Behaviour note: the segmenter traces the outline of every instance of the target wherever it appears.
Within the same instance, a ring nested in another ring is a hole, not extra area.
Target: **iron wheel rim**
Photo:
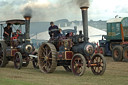
[[[41,61],[39,61],[41,65],[40,64],[40,68],[44,71],[42,72],[49,73],[52,67],[52,52],[50,47],[46,44],[47,45],[45,45],[41,48],[42,52],[43,53],[39,56],[39,60]]]
[[[106,66],[106,62],[104,58],[103,58],[101,54],[97,55],[96,55],[92,58],[91,62],[92,64],[96,64],[96,65],[91,67],[92,72],[96,75],[101,75],[105,72]]]
[[[84,57],[81,55],[74,55],[74,56],[71,63],[72,63],[71,67],[72,69],[72,73],[73,71],[74,75],[79,76],[83,75],[85,70],[85,65],[86,65]]]
[[[22,62],[23,64],[22,60],[22,56],[21,53],[17,52],[15,55],[14,60],[14,65],[16,69],[20,69],[22,66]]]

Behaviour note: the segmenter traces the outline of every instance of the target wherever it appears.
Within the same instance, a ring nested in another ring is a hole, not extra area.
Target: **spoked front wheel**
[[[83,75],[85,71],[86,66],[86,62],[84,56],[83,55],[78,53],[79,54],[75,54],[72,59],[71,64],[71,68],[74,75],[79,76]]]
[[[23,65],[23,67],[27,67],[29,64],[29,59],[30,61],[29,57],[25,56],[27,57],[23,59],[22,67]]]
[[[91,69],[94,74],[97,75],[101,75],[105,72],[106,68],[106,61],[103,55],[98,53],[99,54],[95,54],[92,58],[92,62],[91,60],[92,64]]]
[[[38,61],[37,58],[33,58],[33,59],[32,63],[34,68],[37,69],[39,69]]]
[[[67,72],[71,72],[71,66],[63,66],[64,68]]]
[[[20,69],[22,67],[23,59],[22,61],[22,56],[20,52],[16,52],[16,53],[14,57],[14,66],[16,69]]]

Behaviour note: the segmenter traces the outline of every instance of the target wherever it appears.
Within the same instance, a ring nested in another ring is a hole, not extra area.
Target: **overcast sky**
[[[11,19],[20,18],[18,19],[23,19],[24,9],[26,6],[31,8],[32,10],[32,21],[54,21],[60,19],[69,19],[70,21],[75,20],[81,20],[81,10],[79,8],[78,4],[76,2],[80,1],[84,1],[82,0],[0,0],[0,21]],[[88,11],[89,13],[89,21],[90,19],[95,20],[107,20],[111,18],[113,18],[117,15],[119,15],[121,17],[127,17],[128,15],[128,5],[127,0],[89,0],[90,4]],[[87,2],[86,4],[88,4]],[[85,0],[86,1],[88,0]]]

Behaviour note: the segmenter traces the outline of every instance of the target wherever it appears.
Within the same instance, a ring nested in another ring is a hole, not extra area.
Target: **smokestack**
[[[88,38],[89,40],[88,35],[88,8],[90,7],[84,6],[79,8],[81,9],[82,12],[82,16],[83,26],[83,31],[85,38],[85,42],[88,42]]]
[[[30,37],[30,22],[31,16],[24,16],[25,20],[25,32],[26,30],[25,34],[26,40],[28,39],[29,41]]]

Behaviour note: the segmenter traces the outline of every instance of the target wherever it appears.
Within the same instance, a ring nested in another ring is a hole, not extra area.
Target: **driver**
[[[61,34],[60,33],[58,26],[54,25],[54,22],[50,22],[51,27],[50,25],[49,29],[49,33],[50,37],[57,37]]]
[[[9,41],[11,36],[12,30],[11,24],[9,22],[6,27],[4,29],[4,34],[3,32],[4,39],[5,41]]]

